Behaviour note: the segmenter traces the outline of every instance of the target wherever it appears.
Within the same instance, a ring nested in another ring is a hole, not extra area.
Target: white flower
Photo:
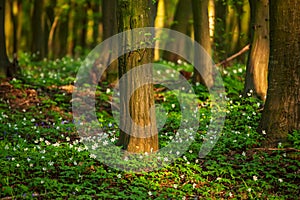
[[[33,167],[33,163],[30,163],[29,166],[32,167]]]
[[[54,162],[53,161],[49,161],[48,164],[51,166],[53,166]]]
[[[96,155],[94,154],[90,154],[89,157],[93,159],[97,158],[96,157]]]
[[[251,192],[251,188],[248,188],[247,191],[250,192]]]
[[[232,197],[233,195],[230,191],[229,193],[229,197]]]
[[[43,166],[42,170],[45,171],[48,169],[44,167]]]
[[[47,146],[51,144],[48,140],[45,140],[45,143]]]
[[[152,192],[150,190],[148,193],[149,196],[152,196]]]
[[[7,144],[5,147],[5,150],[8,150],[9,148],[9,146]]]
[[[258,180],[257,176],[254,175],[253,178],[254,181],[257,181]]]
[[[128,161],[128,157],[126,156],[124,159],[124,161]]]
[[[278,180],[279,182],[283,182],[283,181],[280,177]]]
[[[16,164],[16,167],[20,167],[20,165],[18,164]]]
[[[164,161],[167,162],[168,160],[168,158],[166,157],[164,157]]]
[[[13,157],[10,159],[13,161],[16,159]]]
[[[43,142],[44,140],[44,138],[42,136],[39,140],[41,141],[39,142]]]
[[[266,135],[266,131],[264,130],[262,130],[262,134],[265,135]]]
[[[176,154],[179,155],[181,153],[178,151],[176,151]]]
[[[179,185],[175,184],[173,186],[176,190],[178,186]]]
[[[246,154],[243,150],[242,155],[245,156],[246,156]]]
[[[171,107],[174,108],[175,108],[175,104],[172,104]]]
[[[70,137],[67,136],[66,139],[66,141],[70,141]]]
[[[279,147],[282,147],[282,143],[280,141],[278,144]]]
[[[197,184],[195,182],[193,185],[193,188],[196,188]]]
[[[122,178],[122,175],[120,174],[117,175],[118,178]]]
[[[104,147],[105,146],[109,143],[108,142],[106,139],[103,143]]]
[[[57,142],[53,144],[54,147],[58,147],[59,145],[59,143]]]

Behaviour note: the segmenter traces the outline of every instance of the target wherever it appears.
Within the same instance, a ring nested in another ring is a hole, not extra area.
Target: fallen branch
[[[254,148],[254,150],[270,151],[291,151],[300,152],[300,150],[299,149],[291,148]]]
[[[247,45],[237,53],[231,56],[220,62],[215,65],[218,66],[222,66],[227,65],[225,64],[232,60],[244,53],[250,49],[250,44],[249,44]]]

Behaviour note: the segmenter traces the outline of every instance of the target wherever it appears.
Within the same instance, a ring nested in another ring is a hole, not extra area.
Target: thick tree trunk
[[[134,153],[154,152],[158,150],[158,138],[155,117],[155,112],[150,112],[150,108],[154,106],[153,85],[151,84],[147,84],[134,90],[136,87],[146,79],[152,78],[152,68],[150,67],[145,70],[139,70],[135,73],[131,73],[123,84],[120,83],[120,127],[124,129],[120,129],[120,136],[118,144],[129,152]],[[146,27],[151,24],[149,5],[150,5],[148,0],[118,0],[118,22],[119,32],[121,32],[132,29]],[[119,76],[120,78],[130,70],[138,66],[152,62],[153,58],[153,49],[145,49],[141,48],[142,49],[129,52],[119,58]],[[147,40],[146,39],[143,33],[140,38],[129,35],[122,39],[120,47],[127,48],[133,47],[133,45],[141,46],[141,41]],[[150,125],[150,129],[142,128],[138,130],[133,128],[133,124],[129,122],[131,117],[133,122],[141,127],[145,127]],[[126,99],[130,99],[129,106],[126,106]],[[123,131],[125,129],[128,130],[128,134]],[[130,113],[129,117],[126,113]]]
[[[247,95],[251,89],[253,91],[254,95],[265,101],[267,90],[267,76],[269,56],[269,0],[249,0],[251,8],[251,25],[252,29],[251,36],[251,47],[247,65],[246,74],[246,78],[244,90],[244,96],[248,96]]]
[[[289,132],[290,133],[294,130],[300,130],[300,67],[300,50],[299,46],[300,42],[300,11],[299,13],[300,4],[300,0],[270,0],[270,60],[269,62],[268,89],[266,102],[259,128],[259,131],[265,131],[266,133],[267,139],[264,145],[270,147],[277,147],[278,142],[285,143]]]
[[[209,23],[208,8],[208,4],[209,0],[192,0],[193,13],[194,19],[194,23],[195,41],[197,41],[206,51],[210,56],[211,54],[211,45],[209,31]],[[207,86],[207,87],[211,87],[213,84],[212,66],[210,61],[205,58],[208,56],[203,56],[203,58],[199,61],[200,60],[195,60],[195,65],[197,62],[201,62],[202,71],[201,76],[195,68],[194,67],[194,71],[193,82],[195,83],[199,82],[200,83]],[[196,58],[200,58],[197,55]],[[206,81],[206,83],[204,80],[204,76]]]
[[[177,3],[176,11],[174,17],[173,23],[170,28],[171,29],[182,33],[188,35],[189,26],[189,22],[192,17],[192,11],[191,0],[179,0],[178,5]],[[178,40],[175,44],[173,41],[172,34],[168,37],[171,41],[167,41],[166,45],[171,47],[169,48],[172,49],[176,49],[177,47],[178,51],[176,52],[180,52],[180,50],[184,51],[185,50],[193,47],[186,47],[186,44],[179,44],[178,46]],[[180,56],[170,52],[165,51],[164,53],[163,51],[163,59],[166,60],[173,62],[177,62],[177,61],[182,58]],[[171,46],[175,46],[176,44],[176,48],[175,48]]]

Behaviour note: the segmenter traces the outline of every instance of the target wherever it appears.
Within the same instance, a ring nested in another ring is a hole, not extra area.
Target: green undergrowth
[[[241,97],[245,73],[245,65],[236,65],[220,70],[227,93],[226,104],[226,117],[223,129],[217,133],[218,139],[215,145],[206,157],[200,159],[198,154],[201,149],[201,145],[207,140],[205,136],[210,126],[211,115],[211,103],[209,99],[209,94],[203,85],[192,86],[197,96],[199,126],[194,137],[194,141],[183,154],[172,163],[154,171],[136,173],[128,171],[120,171],[110,167],[99,161],[94,154],[87,150],[73,122],[72,113],[72,91],[68,89],[73,85],[77,71],[82,61],[65,58],[53,61],[32,62],[30,55],[23,55],[20,61],[23,71],[23,77],[19,79],[4,80],[1,85],[1,90],[6,91],[1,93],[0,104],[0,197],[15,199],[297,199],[300,195],[299,181],[300,182],[299,160],[290,158],[284,148],[279,143],[278,150],[262,150],[261,143],[264,139],[264,135],[256,131],[263,107],[263,102],[253,97],[250,92],[248,99]],[[173,91],[159,90],[156,93],[156,103],[161,105],[157,113],[159,130],[159,142],[160,148],[166,147],[176,136],[176,132],[180,127],[183,116],[180,112],[180,104]],[[106,134],[109,143],[116,144],[119,133],[117,120],[113,118],[109,101],[113,91],[107,83],[97,87],[96,95],[97,103],[97,116],[99,125]],[[295,132],[289,135],[289,139],[295,149],[300,149],[300,141],[299,132]],[[192,70],[191,66],[185,64],[179,65],[164,63],[177,70],[184,69],[188,71]],[[164,118],[165,123],[159,123]]]

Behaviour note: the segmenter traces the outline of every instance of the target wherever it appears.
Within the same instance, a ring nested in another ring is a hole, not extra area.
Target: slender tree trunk
[[[104,40],[116,34],[117,34],[118,30],[117,23],[117,14],[116,16],[117,10],[117,0],[113,0],[107,1],[104,0],[102,5],[103,21],[102,19],[103,25],[103,40]],[[102,80],[106,80],[110,83],[116,80],[118,76],[118,65],[117,61],[114,61],[109,67],[103,75]],[[112,55],[108,52],[107,51],[107,56],[111,56]],[[108,60],[110,59],[106,59],[104,60]]]
[[[251,37],[251,44],[250,53],[248,59],[246,74],[246,78],[244,90],[244,96],[248,96],[247,95],[251,89],[253,91],[254,95],[265,101],[267,90],[267,76],[269,56],[269,0],[249,0],[251,8],[251,24],[252,28]]]
[[[286,144],[288,133],[290,133],[294,130],[300,130],[300,74],[300,50],[299,46],[300,42],[300,11],[299,13],[300,4],[300,0],[270,0],[270,59],[269,64],[268,89],[266,102],[259,128],[259,131],[265,131],[267,139],[263,146],[270,147],[277,147],[279,142]]]
[[[84,13],[81,17],[81,25],[80,38],[79,43],[80,41],[80,46],[83,52],[86,47],[87,41],[87,25],[88,27],[87,23],[88,21],[87,16],[86,12],[87,14],[88,9],[86,5],[83,5],[83,9],[82,7]],[[83,53],[82,51],[81,53]]]
[[[211,47],[209,31],[209,25],[208,6],[209,0],[192,0],[193,13],[194,19],[194,25],[195,39],[206,51],[210,56],[211,54]],[[199,82],[200,83],[207,86],[207,87],[211,87],[213,84],[212,67],[210,63],[211,62],[204,58],[207,56],[203,56],[203,60],[199,61],[200,60],[195,60],[195,65],[197,62],[201,62],[202,71],[201,76],[196,69],[197,68],[194,68],[194,72],[193,81],[195,83]],[[197,55],[196,58],[200,58]],[[205,83],[204,78],[204,76],[206,81]]]
[[[14,64],[10,62],[7,55],[6,48],[5,29],[5,0],[1,0],[0,3],[0,78],[12,77],[16,75],[17,73],[17,66],[13,65]]]
[[[103,6],[100,1],[94,1],[96,2],[92,3],[91,8],[92,6],[93,16],[93,31],[92,35],[93,41],[92,46],[96,46],[97,45],[99,41],[98,42],[99,34],[99,25],[101,22],[101,18],[99,14],[101,11],[103,7]],[[106,2],[108,1],[103,1],[103,3]]]
[[[135,74],[130,74],[123,84],[120,83],[120,127],[122,127],[129,131],[129,133],[125,133],[121,128],[118,145],[123,146],[128,152],[135,153],[154,152],[158,150],[158,138],[155,117],[155,112],[150,112],[150,108],[154,106],[153,85],[151,84],[147,84],[134,90],[137,85],[145,79],[152,78],[152,67],[150,67],[145,70],[137,70]],[[118,30],[121,32],[132,29],[146,27],[150,25],[151,23],[149,6],[151,1],[145,0],[118,0]],[[130,70],[138,66],[152,62],[153,58],[153,49],[146,49],[141,47],[141,49],[129,52],[119,58],[119,76],[120,78]],[[129,48],[135,45],[141,45],[141,41],[147,40],[146,39],[143,33],[140,38],[127,35],[126,38],[122,38],[122,48]],[[150,129],[142,128],[138,130],[134,129],[133,125],[130,121],[130,116],[131,116],[133,122],[142,127],[150,126]],[[126,106],[126,98],[130,99],[129,106]],[[126,113],[131,113],[127,117]]]
[[[18,44],[17,40],[18,24],[18,17],[17,15],[19,7],[18,2],[15,0],[13,0],[9,2],[10,4],[10,9],[11,7],[10,13],[12,21],[13,27],[13,53],[16,54],[17,52],[17,44]]]
[[[45,52],[44,48],[45,46],[44,41],[45,43],[44,36],[44,29],[43,31],[44,25],[43,26],[44,20],[43,13],[43,7],[44,1],[42,0],[34,0],[34,6],[32,20],[32,37],[31,50],[32,52],[37,54],[37,55],[36,59],[39,60],[45,57]]]
[[[177,3],[176,11],[174,17],[173,23],[170,28],[171,29],[182,33],[188,35],[190,22],[189,24],[189,22],[192,17],[192,11],[191,0],[179,0],[178,5]],[[176,49],[180,50],[184,51],[188,48],[193,48],[191,47],[187,47],[184,43],[178,45],[178,42],[174,43],[173,41],[172,34],[168,37],[170,41],[167,41],[166,45],[171,47],[170,48],[171,49]],[[173,62],[177,62],[180,58],[180,56],[170,52],[165,51],[163,54],[163,59],[166,60]],[[176,44],[176,48],[170,46],[175,46]]]
[[[213,55],[215,60],[218,61],[219,61],[227,57],[227,52],[225,51],[226,47],[225,38],[226,38],[225,31],[226,20],[227,12],[226,5],[224,5],[223,0],[215,0],[215,27],[214,32]]]

